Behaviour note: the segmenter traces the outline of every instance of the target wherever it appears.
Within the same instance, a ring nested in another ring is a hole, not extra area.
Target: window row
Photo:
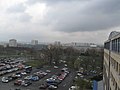
[[[104,56],[105,56],[108,61],[109,59],[109,55],[105,52],[104,51]]]
[[[105,44],[104,42],[104,48],[109,50],[110,48],[110,42],[106,42]]]
[[[110,76],[113,87],[114,85],[114,90],[120,90],[120,89],[116,81],[115,80],[115,79],[112,74],[111,72]],[[111,87],[110,90],[112,90]]]
[[[113,40],[112,41],[112,51],[119,52],[120,52],[120,38]]]
[[[109,43],[111,42],[107,42],[104,44],[104,48],[110,50],[110,45],[111,45],[111,50],[116,52],[120,52],[120,38],[118,38],[113,40],[112,39],[111,44]]]
[[[120,64],[115,60],[111,57],[110,64],[111,62],[111,65],[120,76]]]

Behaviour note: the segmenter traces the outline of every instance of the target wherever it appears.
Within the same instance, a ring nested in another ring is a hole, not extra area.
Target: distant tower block
[[[17,40],[13,39],[10,39],[9,42],[9,47],[17,47]]]
[[[31,43],[31,45],[38,45],[38,40],[32,40]]]

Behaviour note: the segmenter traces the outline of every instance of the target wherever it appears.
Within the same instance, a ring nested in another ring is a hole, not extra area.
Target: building
[[[103,72],[103,80],[104,90],[120,90],[120,32],[112,31],[114,32],[111,32],[108,39],[104,44],[104,57]]]
[[[81,43],[77,42],[73,42],[71,43],[67,43],[63,44],[63,46],[67,46],[78,47],[97,47],[97,45],[93,43]]]
[[[38,40],[32,40],[31,43],[31,45],[38,45]]]
[[[93,90],[103,90],[103,80],[99,81],[94,80],[93,83]]]
[[[56,46],[61,46],[61,42],[59,41],[55,41],[54,44]]]
[[[17,47],[17,40],[13,39],[10,39],[9,42],[9,47]]]

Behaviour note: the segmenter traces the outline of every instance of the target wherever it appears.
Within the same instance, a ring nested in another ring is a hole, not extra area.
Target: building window
[[[116,70],[118,73],[118,62],[116,62]]]
[[[119,76],[120,74],[120,63],[119,65]]]
[[[120,52],[120,37],[118,40],[118,52]]]

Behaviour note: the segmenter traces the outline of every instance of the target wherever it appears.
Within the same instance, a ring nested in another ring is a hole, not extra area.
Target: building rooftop
[[[110,34],[108,39],[111,39],[116,36],[120,34],[120,32],[114,31],[113,30]]]

